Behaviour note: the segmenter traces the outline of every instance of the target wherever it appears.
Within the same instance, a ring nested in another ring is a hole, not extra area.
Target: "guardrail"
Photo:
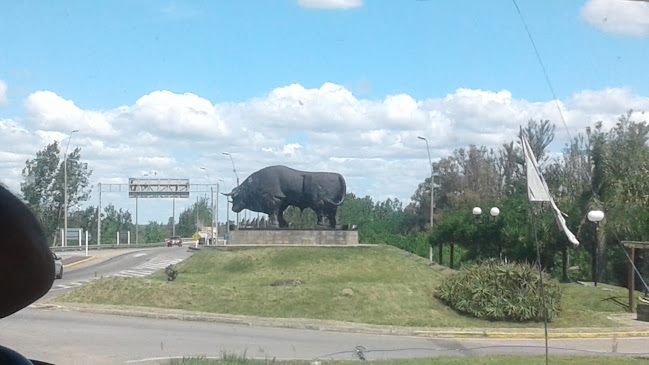
[[[88,250],[110,249],[141,248],[157,247],[161,247],[166,246],[166,242],[160,242],[158,243],[150,243],[128,244],[110,244],[92,245],[88,245]],[[84,251],[86,247],[85,245],[78,246],[66,246],[64,247],[60,246],[50,247],[51,250],[55,252],[81,251]]]

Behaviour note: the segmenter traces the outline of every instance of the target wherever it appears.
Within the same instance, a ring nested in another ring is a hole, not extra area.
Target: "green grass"
[[[564,301],[564,305],[580,310],[590,310],[600,312],[627,312],[629,303],[627,288],[598,283],[598,287],[589,286],[593,284],[591,283],[587,286],[580,285],[576,284],[563,284]],[[642,296],[642,292],[636,291],[636,296]]]
[[[425,365],[429,364],[446,365],[463,365],[469,362],[474,365],[509,365],[522,364],[526,365],[545,364],[545,357],[539,356],[508,356],[501,355],[497,356],[463,357],[449,357],[414,359],[392,360],[382,360],[372,361],[372,364],[381,365]],[[563,356],[559,357],[553,356],[549,359],[552,364],[567,365],[586,365],[597,364],[606,365],[639,364],[649,364],[649,360],[630,357],[599,357]],[[249,360],[244,358],[230,357],[221,361],[198,358],[192,358],[170,362],[174,365],[270,365],[274,364],[281,365],[304,365],[311,364],[313,361],[274,361],[270,360],[262,361]],[[321,365],[347,365],[358,364],[358,361],[320,361]]]
[[[67,302],[155,307],[227,314],[282,318],[306,318],[386,325],[426,327],[492,328],[497,327],[542,327],[540,323],[491,322],[460,315],[433,297],[433,292],[449,269],[427,264],[427,260],[390,246],[380,245],[375,247],[325,248],[307,247],[277,247],[224,250],[202,250],[177,266],[179,274],[175,281],[167,282],[164,270],[146,278],[110,278],[98,280],[69,292],[56,301]],[[551,328],[610,326],[616,325],[601,312],[622,312],[626,309],[618,304],[618,299],[624,303],[624,294],[616,294],[596,288],[566,284],[562,314],[551,324]],[[303,284],[295,286],[272,286],[276,281],[297,279]],[[342,289],[352,289],[353,295],[345,295]]]

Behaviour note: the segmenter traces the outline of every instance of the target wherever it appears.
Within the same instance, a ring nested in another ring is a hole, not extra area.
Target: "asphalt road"
[[[63,278],[55,280],[49,293],[38,301],[42,302],[50,300],[53,296],[61,294],[70,289],[102,277],[115,276],[145,276],[168,265],[188,258],[193,253],[185,246],[183,247],[163,247],[140,249],[126,249],[89,252],[97,258],[87,262],[64,269]],[[62,253],[58,254],[64,258],[76,253]]]
[[[248,326],[237,324],[157,319],[28,308],[0,321],[0,344],[13,348],[29,358],[60,364],[166,364],[170,358],[193,356],[219,357],[225,352],[239,354],[245,353],[247,357],[266,359],[354,359],[357,346],[363,346],[366,359],[451,356],[472,356],[494,354],[543,355],[543,339],[489,339],[431,338],[347,333]],[[111,253],[67,269],[62,280],[56,280],[52,289],[45,299],[64,292],[74,285],[96,277],[116,275],[143,275],[168,262],[189,257],[193,253],[184,248],[164,248],[159,248]],[[550,355],[643,354],[649,357],[649,338],[621,338],[617,339],[550,339]]]
[[[264,359],[353,359],[356,346],[364,346],[367,360],[387,358],[454,356],[471,356],[493,354],[543,355],[543,339],[437,339],[410,337],[372,335],[272,328],[216,323],[155,319],[36,309],[26,309],[0,321],[0,343],[16,350],[30,358],[60,364],[153,364],[166,363],[168,359],[189,356],[219,357],[224,351]],[[587,355],[620,353],[649,354],[649,338],[622,338],[618,339],[562,339],[550,340],[551,355]]]

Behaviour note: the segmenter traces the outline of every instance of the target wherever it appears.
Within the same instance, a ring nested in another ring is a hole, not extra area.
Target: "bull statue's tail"
[[[337,206],[341,205],[344,201],[346,196],[346,184],[344,179],[342,175],[338,175],[339,180],[340,184],[340,194],[338,197],[338,201],[328,200],[329,203]]]

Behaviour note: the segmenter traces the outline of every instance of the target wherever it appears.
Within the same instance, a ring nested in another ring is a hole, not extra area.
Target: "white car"
[[[58,256],[53,252],[52,253],[55,265],[55,279],[62,279],[63,273],[63,264],[61,258]]]

